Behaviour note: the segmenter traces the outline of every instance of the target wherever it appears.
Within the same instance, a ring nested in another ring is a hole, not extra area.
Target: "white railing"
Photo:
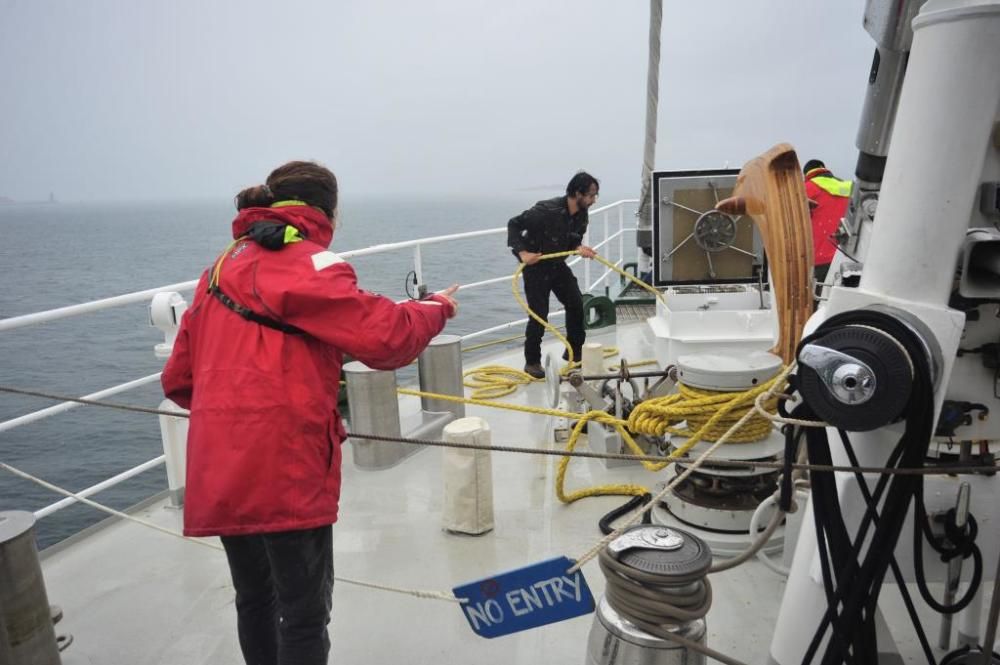
[[[157,293],[175,291],[190,291],[196,287],[198,280],[192,280],[88,302],[0,320],[0,332],[11,330],[151,300]],[[343,258],[347,259],[413,248],[413,268],[419,284],[423,282],[422,247],[435,244],[505,234],[506,226],[484,230],[438,236],[372,246],[338,253]],[[625,207],[638,202],[634,199],[624,199],[590,211],[591,224],[583,243],[589,245],[595,216],[602,215],[604,239],[592,247],[598,251],[610,246],[613,240],[617,239],[618,258],[614,265],[621,266],[624,262],[624,233],[635,231],[634,227],[625,228]],[[59,414],[82,405],[78,402],[66,401],[53,406],[0,422],[0,433]],[[86,497],[114,486],[145,471],[163,464],[166,456],[162,455],[78,492],[80,496]],[[157,381],[161,375],[157,373],[83,396],[82,399],[99,399],[131,390]],[[524,325],[528,318],[516,320],[463,335],[463,342]],[[591,262],[584,262],[584,291],[589,291],[602,283],[606,286],[613,271],[606,269],[596,281],[591,282]],[[75,498],[64,498],[35,512],[36,519],[42,518],[77,502]],[[461,290],[465,291],[511,280],[513,274],[461,285]],[[617,213],[617,232],[610,233],[612,211]],[[550,313],[549,318],[563,316],[564,310]],[[583,259],[578,257],[568,262],[571,267]]]

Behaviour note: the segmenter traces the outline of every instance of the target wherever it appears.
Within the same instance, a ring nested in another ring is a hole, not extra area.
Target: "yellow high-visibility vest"
[[[829,176],[817,176],[810,179],[814,183],[819,187],[831,195],[843,197],[850,197],[852,189],[852,181],[842,180]]]

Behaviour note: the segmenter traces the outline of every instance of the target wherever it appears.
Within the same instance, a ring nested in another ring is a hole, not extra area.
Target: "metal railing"
[[[37,325],[43,323],[151,300],[157,293],[175,291],[191,291],[197,286],[198,280],[182,282],[64,307],[18,316],[0,319],[0,332]],[[484,230],[430,237],[372,246],[338,253],[340,257],[347,259],[413,248],[413,266],[418,282],[422,283],[423,267],[422,248],[434,244],[506,234],[506,226]],[[591,224],[583,243],[589,245],[595,216],[601,215],[604,234],[603,240],[592,247],[597,250],[609,247],[613,240],[618,240],[616,266],[624,264],[624,233],[636,231],[634,227],[625,228],[625,207],[638,203],[637,199],[624,199],[590,211]],[[86,497],[114,486],[150,469],[164,464],[166,455],[161,455],[78,492],[79,496]],[[82,405],[77,402],[63,402],[1,422],[0,433],[62,413]],[[157,381],[161,373],[157,373],[85,395],[82,399],[99,399],[129,391]],[[523,318],[462,335],[463,342],[524,325],[528,319]],[[591,282],[591,261],[584,263],[584,290],[588,291],[603,283],[606,287],[612,271],[607,268],[596,281]],[[37,520],[78,502],[71,497],[60,500],[34,512]],[[461,285],[461,290],[465,291],[511,280],[513,274]],[[617,231],[610,233],[612,212],[616,213]],[[564,310],[551,312],[549,318],[563,316]],[[568,262],[571,267],[583,259],[579,257]]]

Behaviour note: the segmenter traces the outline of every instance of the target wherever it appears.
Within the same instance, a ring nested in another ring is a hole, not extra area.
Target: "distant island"
[[[53,193],[52,192],[47,200],[36,200],[20,201],[4,196],[0,196],[0,205],[23,204],[54,204],[58,202]]]

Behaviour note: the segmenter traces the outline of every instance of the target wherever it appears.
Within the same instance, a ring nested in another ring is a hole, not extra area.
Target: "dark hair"
[[[821,160],[815,159],[809,159],[803,167],[803,173],[805,174],[814,169],[819,168],[826,168],[825,164]]]
[[[254,186],[243,190],[235,197],[236,209],[241,210],[250,207],[267,207],[277,201],[296,200],[321,209],[329,218],[333,219],[338,204],[338,189],[336,177],[330,170],[315,162],[299,161],[291,161],[275,169],[268,177],[265,185]]]
[[[599,190],[599,183],[597,179],[585,171],[578,171],[569,182],[566,188],[566,195],[571,196],[577,193],[586,195],[592,184]]]

